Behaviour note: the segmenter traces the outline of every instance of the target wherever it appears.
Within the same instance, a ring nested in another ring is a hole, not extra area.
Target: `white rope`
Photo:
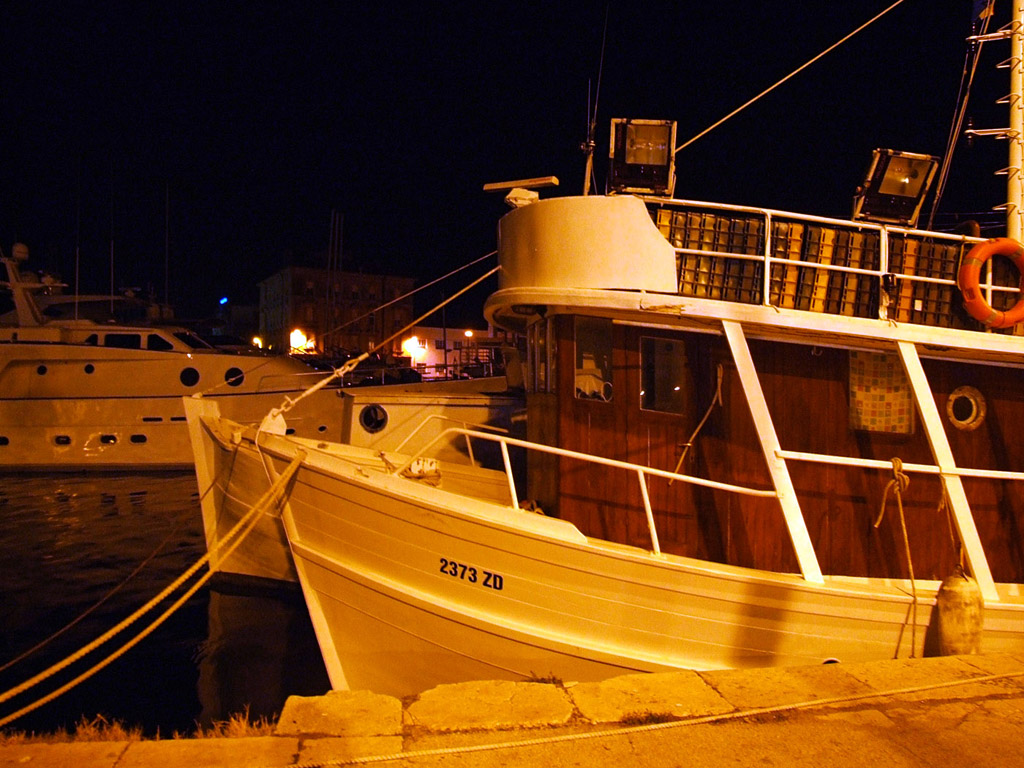
[[[6,701],[34,687],[83,657],[108,641],[150,611],[192,577],[211,558],[209,551],[171,584],[143,606],[113,628],[79,650],[19,685],[1,694],[0,702]],[[43,697],[0,719],[0,727],[5,725],[49,702],[93,676],[140,642],[157,628],[200,589],[214,574],[209,571],[137,635],[108,656],[69,682]],[[266,507],[276,500],[278,493],[297,470],[305,454],[299,453],[277,480],[227,534],[221,542],[221,547],[235,539],[222,556],[229,557],[253,528]]]
[[[326,768],[330,766],[373,764],[415,758],[513,749],[532,746],[541,746],[600,738],[623,736],[684,727],[737,720],[767,715],[863,701],[882,697],[907,695],[969,684],[977,684],[1024,676],[1023,672],[995,674],[904,688],[813,700],[767,707],[753,708],[683,720],[560,735],[540,738],[456,747],[415,750],[390,754],[305,762],[289,764],[290,768]],[[275,764],[264,768],[278,768]]]

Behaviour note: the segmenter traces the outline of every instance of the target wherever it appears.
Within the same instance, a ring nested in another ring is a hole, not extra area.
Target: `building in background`
[[[446,378],[475,378],[502,374],[504,367],[501,349],[513,345],[504,331],[495,332],[493,326],[484,331],[464,328],[416,326],[403,338],[402,351],[405,356],[410,358],[413,366],[425,379]]]
[[[264,348],[285,352],[296,351],[333,357],[367,351],[412,322],[414,309],[410,294],[416,284],[413,278],[338,271],[290,265],[259,283],[259,326]],[[401,338],[396,338],[389,348],[381,353],[401,354]]]

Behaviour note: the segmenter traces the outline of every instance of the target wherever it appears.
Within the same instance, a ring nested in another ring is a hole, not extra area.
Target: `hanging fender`
[[[972,318],[991,328],[1008,328],[1024,320],[1024,245],[1012,238],[995,238],[974,246],[962,260],[957,277],[957,284],[963,296],[965,309]],[[1013,262],[1021,276],[1019,286],[1022,296],[1013,307],[1005,311],[993,309],[985,299],[980,286],[981,269],[988,260],[995,255],[1005,256]]]

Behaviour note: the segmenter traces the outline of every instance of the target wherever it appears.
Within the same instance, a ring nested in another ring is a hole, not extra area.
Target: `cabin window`
[[[686,347],[682,341],[663,338],[642,337],[640,341],[640,370],[641,374],[640,401],[640,409],[682,414],[685,406],[685,377],[687,369]]]
[[[612,400],[612,373],[611,369],[612,349],[612,321],[608,319],[577,317],[575,330],[576,342],[575,394],[577,398],[607,401]]]
[[[551,324],[547,319],[543,319],[527,328],[527,341],[530,352],[530,363],[529,380],[532,392],[552,392],[553,370],[553,361],[551,337]]]
[[[104,338],[104,346],[107,347],[127,349],[141,349],[141,335],[136,333],[107,333]]]
[[[158,334],[149,334],[147,338],[147,349],[159,351],[164,351],[174,349],[173,344],[163,337]]]

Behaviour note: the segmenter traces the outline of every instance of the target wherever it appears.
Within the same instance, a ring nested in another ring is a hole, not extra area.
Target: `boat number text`
[[[440,562],[440,572],[472,583],[478,583],[485,587],[501,591],[503,587],[503,577],[498,574],[483,570],[441,557]]]

